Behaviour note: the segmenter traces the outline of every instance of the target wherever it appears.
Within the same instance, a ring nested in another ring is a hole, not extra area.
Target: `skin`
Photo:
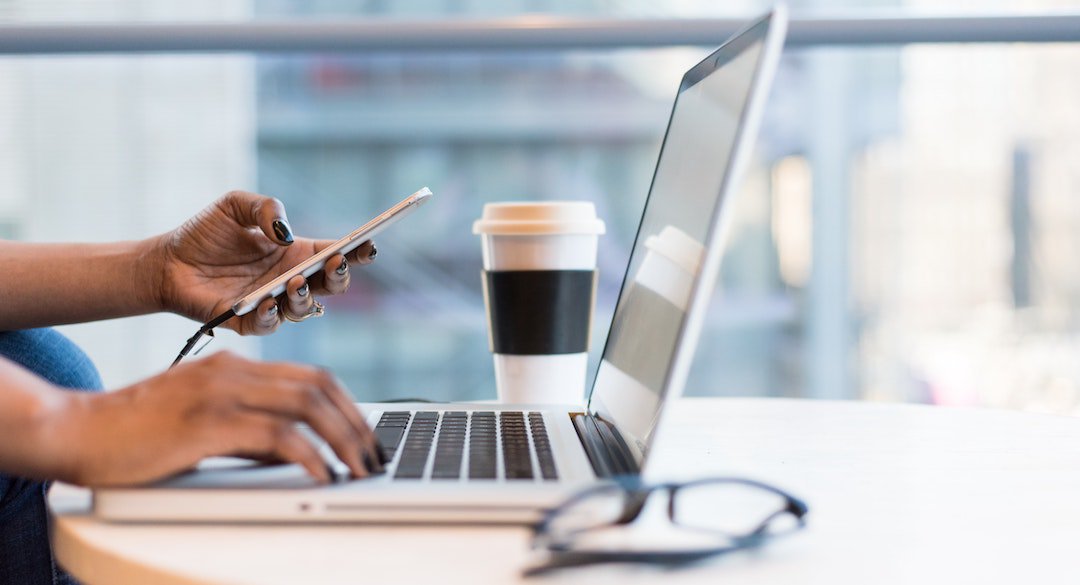
[[[0,357],[0,472],[38,479],[56,479],[88,486],[121,485],[151,481],[189,468],[206,456],[229,455],[300,463],[317,481],[331,480],[320,454],[296,429],[297,422],[307,424],[326,441],[357,478],[379,468],[374,436],[346,391],[328,371],[297,364],[255,362],[224,351],[202,360],[188,362],[132,385],[102,394],[73,393],[56,387]],[[169,311],[202,323],[227,309],[232,302],[333,242],[295,237],[291,244],[275,235],[274,220],[288,223],[282,203],[274,198],[237,191],[228,193],[175,230],[143,241],[102,244],[27,244],[0,240],[0,330],[22,329]],[[315,295],[343,293],[349,287],[349,270],[337,271],[344,261],[349,268],[371,263],[375,248],[369,241],[347,256],[336,255],[326,262],[326,269],[307,280],[299,276],[289,281],[286,298],[265,300],[257,310],[222,325],[243,334],[264,335],[277,330],[287,314],[300,317],[310,311]]]

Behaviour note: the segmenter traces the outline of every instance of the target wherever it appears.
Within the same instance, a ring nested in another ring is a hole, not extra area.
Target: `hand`
[[[291,364],[254,362],[223,351],[206,359],[182,365],[124,389],[100,395],[68,394],[74,405],[61,410],[49,436],[54,443],[51,459],[62,462],[54,477],[81,485],[100,486],[149,482],[189,468],[205,457],[227,455],[300,463],[320,483],[332,480],[321,456],[296,427],[296,422],[306,423],[330,445],[356,478],[381,471],[381,458],[373,433],[341,385],[325,370]]]
[[[283,273],[334,241],[294,238],[282,203],[276,199],[242,191],[234,191],[225,195],[175,230],[162,236],[156,244],[162,264],[160,290],[162,308],[204,322],[225,311],[239,298]],[[349,285],[349,266],[371,264],[376,254],[374,244],[368,241],[346,256],[334,255],[326,263],[325,269],[308,280],[299,275],[288,282],[285,299],[266,299],[257,309],[242,317],[232,319],[223,325],[242,334],[262,335],[271,333],[281,324],[285,311],[297,318],[312,310],[314,295],[344,293]]]

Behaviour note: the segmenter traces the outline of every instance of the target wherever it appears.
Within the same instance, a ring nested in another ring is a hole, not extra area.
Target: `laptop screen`
[[[664,399],[680,394],[685,374],[676,371],[681,353],[692,355],[697,335],[687,324],[694,312],[703,313],[705,301],[694,307],[696,297],[707,301],[712,282],[704,283],[705,296],[695,296],[698,280],[715,279],[716,270],[704,270],[708,248],[719,246],[718,216],[724,201],[736,187],[730,176],[734,149],[750,147],[753,137],[739,129],[746,124],[746,111],[752,100],[763,102],[765,95],[755,95],[755,84],[769,40],[769,16],[741,33],[686,73],[678,92],[616,308],[613,321],[590,398],[590,411],[615,424],[640,463],[646,451]],[[777,43],[767,53],[779,53]]]

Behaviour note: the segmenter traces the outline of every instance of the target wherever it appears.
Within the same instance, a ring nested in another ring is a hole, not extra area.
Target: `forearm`
[[[161,267],[155,239],[142,241],[99,244],[41,244],[0,241],[0,330],[11,330],[91,321],[150,313],[162,310],[159,291]]]

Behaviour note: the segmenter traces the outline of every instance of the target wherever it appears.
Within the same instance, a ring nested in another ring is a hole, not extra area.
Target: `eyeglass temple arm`
[[[723,547],[701,551],[682,551],[655,553],[601,552],[580,552],[570,551],[553,553],[545,563],[528,567],[521,573],[525,577],[532,577],[544,575],[555,570],[609,563],[658,564],[670,566],[678,566],[698,562],[713,556],[730,552],[738,547]]]

